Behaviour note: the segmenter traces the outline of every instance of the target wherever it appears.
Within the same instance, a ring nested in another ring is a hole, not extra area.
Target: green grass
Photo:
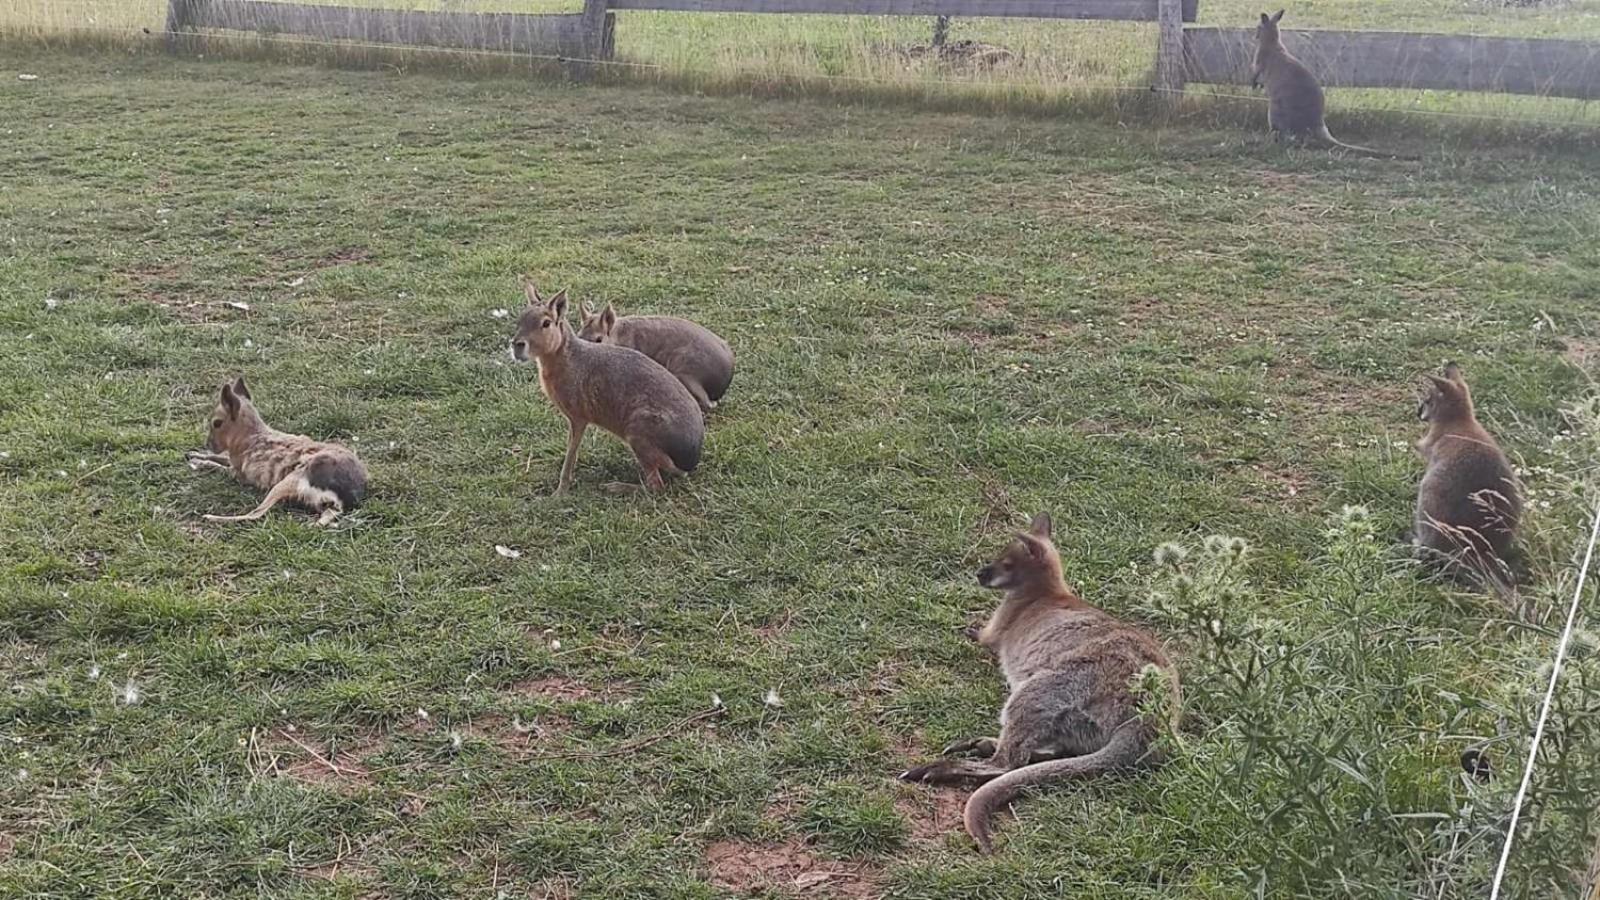
[[[1411,508],[1416,374],[1454,357],[1474,381],[1485,418],[1527,472],[1540,621],[1564,598],[1593,480],[1593,419],[1563,412],[1591,391],[1600,308],[1600,177],[1595,152],[1377,135],[1430,161],[1386,164],[1273,149],[1241,129],[1131,127],[534,83],[11,48],[7,66],[41,76],[0,90],[0,671],[0,893],[17,897],[714,896],[716,848],[759,846],[790,861],[771,878],[917,898],[1245,896],[1483,896],[1552,637],[1509,621],[1492,601],[1421,583],[1392,545]],[[978,858],[946,810],[891,776],[954,738],[992,731],[1001,679],[957,629],[992,604],[970,576],[1037,509],[1054,513],[1070,576],[1094,603],[1154,626],[1178,653],[1194,725],[1163,770],[1028,798],[994,859]],[[740,358],[729,400],[713,417],[703,469],[659,496],[615,497],[600,486],[635,474],[619,442],[591,435],[570,497],[551,499],[566,428],[504,348],[523,270],[586,301],[692,316],[729,338]],[[244,372],[271,423],[349,442],[371,465],[376,496],[346,527],[326,532],[287,512],[250,527],[205,527],[198,516],[249,509],[249,491],[184,468],[222,378]],[[1572,896],[1593,843],[1599,671],[1589,613],[1512,871],[1516,896]],[[1218,533],[1250,542],[1244,569],[1196,548],[1181,579],[1151,564],[1153,547]],[[1455,755],[1489,737],[1502,775],[1486,787],[1462,782]],[[1330,529],[1347,503],[1371,510]]]

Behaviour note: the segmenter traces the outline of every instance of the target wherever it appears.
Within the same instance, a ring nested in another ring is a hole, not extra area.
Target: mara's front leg
[[[570,486],[572,480],[579,448],[588,423],[583,420],[575,418],[569,418],[569,435],[567,447],[557,487],[553,495],[558,496],[565,494]]]
[[[186,453],[186,460],[191,470],[196,471],[231,470],[231,459],[226,455],[197,450]]]

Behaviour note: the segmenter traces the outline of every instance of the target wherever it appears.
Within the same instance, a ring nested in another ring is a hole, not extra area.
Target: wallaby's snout
[[[988,588],[997,586],[993,582],[995,575],[995,566],[991,564],[983,567],[976,574],[978,584],[983,587]]]

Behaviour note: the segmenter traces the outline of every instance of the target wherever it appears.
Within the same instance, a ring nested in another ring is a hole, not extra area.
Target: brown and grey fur
[[[967,801],[964,814],[965,828],[985,852],[991,852],[991,817],[1027,786],[1127,770],[1160,757],[1153,745],[1162,725],[1143,714],[1134,686],[1149,668],[1160,672],[1173,694],[1167,698],[1173,728],[1179,713],[1178,674],[1156,637],[1085,603],[1063,580],[1060,557],[1051,539],[1049,515],[1036,515],[1028,531],[1018,535],[994,563],[977,572],[980,585],[1004,591],[1004,600],[978,634],[978,642],[996,654],[1011,691],[1000,715],[1001,735],[956,742],[942,751],[945,756],[975,753],[986,760],[943,760],[902,773],[904,780],[937,783],[983,784]]]
[[[366,496],[367,470],[354,453],[342,445],[315,441],[309,437],[277,431],[264,422],[242,377],[222,387],[218,403],[212,414],[205,452],[193,451],[187,456],[191,469],[228,469],[241,481],[268,493],[261,503],[248,514],[233,516],[204,515],[207,521],[226,522],[259,520],[279,502],[290,502],[319,514],[317,525],[330,525],[342,514],[357,507]]]
[[[585,307],[579,337],[589,342],[613,344],[637,350],[661,364],[684,384],[704,412],[710,412],[726,392],[733,376],[734,356],[730,347],[720,336],[694,322],[678,317],[647,315],[618,317],[613,306],[608,303],[598,314]]]
[[[562,495],[570,485],[581,440],[590,423],[619,436],[635,453],[647,489],[658,490],[664,487],[662,472],[692,472],[698,464],[703,446],[704,416],[687,388],[665,368],[639,351],[611,344],[600,344],[579,340],[565,319],[567,300],[565,290],[545,301],[529,281],[524,286],[529,305],[520,318],[510,350],[517,361],[537,360],[542,391],[569,420],[569,441],[556,492]]]
[[[1457,365],[1447,364],[1442,376],[1426,375],[1429,382],[1418,408],[1418,416],[1429,427],[1416,446],[1426,466],[1419,486],[1412,539],[1422,557],[1456,574],[1504,593],[1513,583],[1509,563],[1522,510],[1521,493],[1512,466],[1494,438],[1477,421],[1471,393]]]
[[[1409,159],[1413,158],[1340,142],[1331,135],[1325,123],[1325,96],[1321,86],[1309,68],[1288,52],[1281,39],[1278,24],[1284,14],[1284,9],[1271,16],[1262,13],[1257,28],[1257,43],[1252,70],[1252,87],[1265,84],[1269,103],[1268,112],[1269,126],[1275,138],[1282,140],[1286,138],[1328,149],[1337,148],[1360,155],[1394,159]]]

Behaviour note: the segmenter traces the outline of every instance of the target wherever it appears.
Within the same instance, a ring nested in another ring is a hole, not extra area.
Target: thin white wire
[[[1600,505],[1597,504],[1593,526],[1571,606],[1570,606],[1528,756],[1527,761],[1517,794],[1505,841],[1492,884],[1490,900],[1498,900],[1503,880],[1516,834],[1521,811],[1529,788],[1538,752],[1576,619],[1586,579],[1600,532]]]

